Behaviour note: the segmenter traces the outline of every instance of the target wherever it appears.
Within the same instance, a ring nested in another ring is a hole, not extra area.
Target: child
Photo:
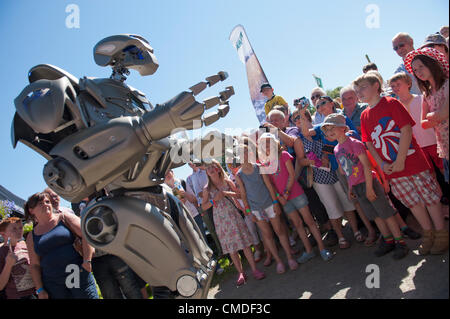
[[[358,229],[356,217],[354,213],[355,206],[348,199],[342,186],[337,177],[336,170],[329,169],[329,156],[323,152],[324,145],[323,140],[325,137],[317,139],[311,137],[312,133],[316,134],[316,130],[312,128],[311,117],[307,116],[309,111],[302,109],[300,118],[296,121],[302,130],[299,136],[303,144],[304,150],[308,157],[300,159],[301,166],[312,166],[313,174],[313,186],[319,197],[325,207],[332,226],[338,238],[339,247],[342,249],[350,248],[350,244],[344,236],[342,230],[342,218],[345,214],[349,221],[355,237],[356,241],[364,241],[364,238]],[[319,126],[320,135],[324,135]],[[313,154],[316,160],[311,159]],[[336,161],[333,153],[332,158]],[[316,164],[316,161],[322,164]]]
[[[349,128],[346,125],[344,116],[337,114],[332,114],[327,116],[322,124],[322,129],[327,128],[327,138],[330,140],[337,140],[338,144],[334,149],[335,155],[340,167],[347,177],[349,197],[354,197],[355,194],[366,215],[370,220],[374,220],[382,235],[384,240],[380,242],[379,248],[375,252],[376,256],[383,256],[394,249],[394,259],[400,259],[406,256],[409,250],[404,240],[399,226],[397,223],[394,210],[390,205],[386,197],[382,186],[374,176],[372,170],[363,142],[345,135]]]
[[[244,220],[252,236],[253,241],[254,255],[255,263],[258,263],[262,258],[263,245],[260,239],[256,225],[251,215],[245,214]],[[230,180],[234,182],[240,195],[242,191],[240,187],[237,183],[236,176],[240,168],[240,163],[227,163],[226,167],[229,174]],[[241,198],[237,200],[240,205],[239,209],[244,210],[244,204]]]
[[[305,247],[305,252],[297,261],[304,264],[315,256],[310,242],[305,231],[300,215],[302,216],[305,223],[314,237],[320,250],[321,257],[326,261],[330,260],[333,256],[329,251],[325,249],[320,232],[309,210],[307,198],[301,186],[295,179],[294,167],[292,161],[292,157],[287,151],[282,151],[279,143],[273,134],[265,133],[259,138],[259,150],[260,157],[264,162],[273,164],[277,160],[277,165],[276,172],[270,175],[271,181],[275,186],[275,195],[269,184],[269,189],[275,202],[279,201],[283,205],[283,209],[294,226]]]
[[[260,88],[260,92],[268,99],[265,103],[265,111],[266,117],[271,110],[272,110],[275,105],[280,105],[285,106],[288,110],[288,105],[284,98],[280,96],[274,94],[274,90],[270,84],[268,83],[263,83]]]
[[[5,244],[0,249],[0,290],[6,289],[7,299],[36,299],[35,294],[35,288],[30,271],[30,262],[26,244],[22,237],[23,235],[23,228],[21,220],[16,217],[10,217],[0,222],[0,233],[5,240]]]
[[[361,116],[361,128],[362,138],[371,154],[386,175],[391,187],[392,193],[406,206],[410,209],[424,230],[423,241],[419,248],[419,254],[440,254],[446,251],[448,247],[448,233],[444,228],[444,220],[442,215],[440,202],[441,192],[436,180],[429,172],[430,166],[412,134],[412,127],[415,123],[402,104],[397,100],[390,97],[380,97],[381,85],[379,78],[369,72],[360,76],[353,82],[360,100],[369,104],[369,107],[364,110]],[[430,215],[435,228],[435,232],[430,217]],[[436,233],[437,239],[433,240]]]
[[[446,182],[449,183],[449,166],[448,168],[449,157],[449,65],[444,55],[435,49],[426,47],[409,53],[405,60],[405,65],[409,72],[413,73],[419,84],[419,86],[424,95],[424,101],[422,109],[422,119],[421,123],[423,128],[434,128],[436,134],[437,146],[439,157],[443,158]]]
[[[408,111],[416,124],[412,127],[414,138],[415,136],[417,142],[430,162],[432,162],[443,172],[443,161],[438,156],[437,152],[436,137],[433,129],[424,129],[421,125],[421,118],[423,95],[414,95],[409,92],[412,85],[412,80],[406,73],[400,72],[391,77],[389,84],[394,92],[398,97],[400,101]]]
[[[239,250],[243,250],[253,272],[254,278],[258,280],[265,278],[265,274],[256,268],[256,264],[250,247],[252,243],[251,235],[245,223],[233,201],[233,197],[237,197],[237,190],[233,182],[228,179],[222,167],[216,160],[212,160],[212,163],[206,165],[206,172],[208,176],[208,182],[203,191],[202,196],[202,209],[205,211],[213,206],[213,218],[218,238],[224,254],[229,253],[232,260],[239,274],[237,282],[238,287],[246,282],[246,276],[243,270],[242,264],[238,254]]]
[[[291,270],[297,269],[298,265],[292,256],[289,246],[289,242],[287,233],[283,227],[280,218],[280,214],[279,207],[274,207],[277,201],[273,199],[268,189],[269,181],[267,175],[261,175],[259,165],[250,162],[249,157],[253,155],[255,163],[256,155],[256,146],[252,147],[252,152],[247,145],[240,145],[239,150],[243,162],[236,176],[236,181],[241,191],[241,198],[244,204],[246,215],[251,214],[256,222],[262,233],[264,243],[269,255],[275,258],[277,265],[276,267],[277,273],[281,274],[285,272],[285,267],[279,256],[270,225],[272,226],[279,239],[281,244],[284,249],[288,259],[288,264]]]

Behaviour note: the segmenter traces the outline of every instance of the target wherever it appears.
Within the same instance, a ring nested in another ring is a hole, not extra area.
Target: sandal
[[[355,240],[358,242],[362,242],[366,239],[362,234],[360,231],[358,231],[354,233]]]
[[[280,263],[277,264],[276,269],[276,270],[278,274],[282,274],[285,273],[286,270],[284,264],[280,262]]]
[[[238,279],[236,283],[237,286],[240,286],[246,283],[246,278],[244,277],[246,277],[244,273],[240,273]]]
[[[376,244],[378,238],[375,233],[375,235],[371,236],[368,236],[365,241],[364,244],[367,247],[371,247]]]
[[[339,239],[339,248],[341,249],[345,249],[350,247],[350,243],[343,237]]]

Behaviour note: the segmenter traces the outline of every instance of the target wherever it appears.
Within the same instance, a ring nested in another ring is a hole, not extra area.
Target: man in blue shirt
[[[347,86],[340,90],[340,95],[344,109],[344,115],[351,120],[352,123],[359,135],[361,132],[361,127],[360,118],[362,113],[368,105],[365,103],[358,103],[358,98],[355,91],[351,86]]]

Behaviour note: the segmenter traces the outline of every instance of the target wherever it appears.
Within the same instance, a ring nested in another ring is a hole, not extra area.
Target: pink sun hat
[[[404,63],[407,70],[410,74],[413,74],[412,66],[411,65],[413,60],[416,56],[421,55],[427,56],[437,61],[440,65],[447,77],[449,76],[449,64],[444,54],[433,48],[429,47],[425,47],[412,51],[408,53],[404,60]]]

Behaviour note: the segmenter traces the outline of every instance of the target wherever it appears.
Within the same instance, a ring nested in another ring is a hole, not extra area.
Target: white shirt
[[[199,195],[200,191],[201,193],[208,182],[208,178],[206,172],[203,170],[199,169],[197,172],[193,172],[191,175],[187,177],[186,182],[187,189],[186,191],[196,196],[198,203],[198,205],[201,205],[202,201],[202,197]]]

